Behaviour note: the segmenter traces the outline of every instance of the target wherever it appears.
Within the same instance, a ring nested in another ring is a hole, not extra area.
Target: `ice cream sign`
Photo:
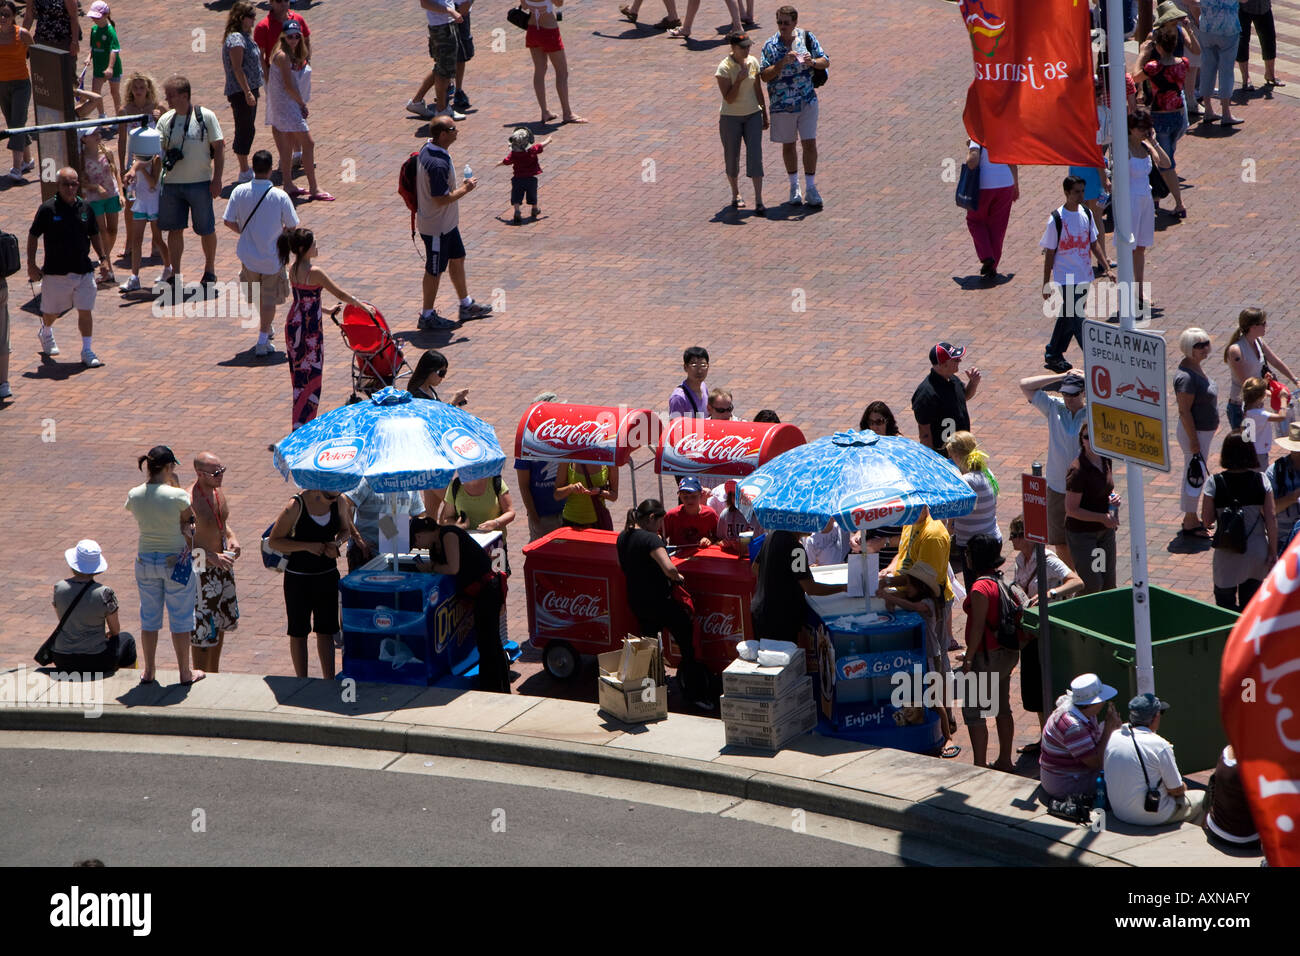
[[[477,462],[485,457],[486,451],[484,447],[469,431],[462,427],[454,427],[446,433],[444,440],[453,453],[461,462],[468,463]]]
[[[361,437],[345,437],[328,440],[317,447],[314,460],[316,468],[325,471],[340,471],[351,467],[363,448],[365,443]]]

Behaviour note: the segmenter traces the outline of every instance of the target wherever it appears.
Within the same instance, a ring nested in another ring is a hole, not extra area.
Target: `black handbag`
[[[1153,199],[1158,201],[1170,195],[1170,190],[1160,171],[1154,164],[1149,174],[1149,181]]]
[[[76,596],[62,615],[58,624],[47,640],[40,646],[34,656],[35,661],[41,666],[48,666],[54,661],[53,646],[58,635],[72,612],[86,593],[95,582],[93,580],[86,583],[83,588]]]
[[[526,30],[530,21],[530,17],[529,13],[520,7],[514,7],[507,11],[506,17],[508,22],[520,29]]]

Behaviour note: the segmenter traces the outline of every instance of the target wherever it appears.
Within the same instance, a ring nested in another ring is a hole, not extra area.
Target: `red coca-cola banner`
[[[1270,866],[1300,866],[1300,538],[1296,538],[1273,568],[1231,632],[1222,659],[1219,691],[1222,720],[1240,767],[1241,780]]]
[[[634,449],[655,444],[660,430],[658,418],[648,409],[554,403],[536,403],[527,410],[518,425],[515,446],[515,457],[527,460],[550,460],[620,467],[626,463]]]
[[[1102,152],[1096,142],[1098,122],[1092,72],[1089,6],[1076,0],[961,0],[959,7],[971,44],[974,77],[968,92],[963,121],[971,139],[986,147],[990,161],[1008,164],[1103,166]]]
[[[672,420],[661,436],[656,452],[656,471],[663,474],[744,477],[775,456],[806,443],[802,430],[792,425],[687,418],[681,417]]]

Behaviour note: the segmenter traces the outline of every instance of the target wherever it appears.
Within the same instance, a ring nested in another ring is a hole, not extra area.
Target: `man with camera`
[[[1161,714],[1171,706],[1151,693],[1143,693],[1129,701],[1129,721],[1109,737],[1104,756],[1104,773],[1108,803],[1114,815],[1125,823],[1154,826],[1187,820],[1195,821],[1201,814],[1204,792],[1189,793],[1176,765],[1173,746],[1158,734]]]
[[[184,231],[192,220],[194,232],[199,236],[205,260],[202,282],[205,288],[216,282],[215,261],[217,242],[213,201],[221,192],[224,146],[221,129],[216,116],[210,109],[192,104],[190,83],[186,77],[174,74],[164,82],[164,95],[170,109],[159,118],[157,127],[162,137],[163,171],[159,203],[159,228],[166,232],[168,249],[174,271],[175,299],[180,300],[183,283],[181,262],[184,249]]]

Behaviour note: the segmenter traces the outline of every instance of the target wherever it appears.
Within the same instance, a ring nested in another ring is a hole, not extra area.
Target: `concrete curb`
[[[576,772],[696,790],[796,809],[891,829],[929,841],[928,834],[938,834],[957,847],[972,848],[1003,864],[1043,866],[1116,864],[1114,859],[983,818],[834,784],[686,758],[517,734],[424,726],[327,715],[269,714],[201,709],[178,712],[169,708],[143,706],[128,708],[106,708],[99,718],[88,721],[79,709],[0,707],[0,731],[64,731],[243,739],[343,747],[472,759]]]

